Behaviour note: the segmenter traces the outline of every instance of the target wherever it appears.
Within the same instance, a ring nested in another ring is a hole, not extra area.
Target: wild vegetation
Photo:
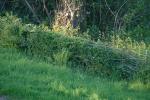
[[[33,1],[27,0],[0,0],[0,76],[0,97],[4,95],[11,99],[18,100],[35,100],[46,100],[50,99],[63,100],[83,99],[96,100],[150,100],[149,91],[150,93],[150,22],[149,24],[150,17],[149,13],[150,4],[149,0],[136,0],[132,1],[126,0],[115,0],[117,1],[109,0],[89,0],[89,3],[85,0],[37,0]]]
[[[98,77],[88,76],[79,72],[75,72],[63,66],[58,66],[50,64],[52,63],[42,61],[38,58],[35,57],[31,59],[30,57],[26,57],[26,55],[21,52],[19,52],[16,49],[0,48],[0,95],[5,96],[3,95],[7,96],[8,100],[62,100],[129,100],[127,99],[136,100],[149,100],[150,98],[149,93],[150,87],[149,83],[147,84],[143,84],[142,82],[138,81],[132,81],[128,82],[124,81],[113,81],[106,78],[102,78]]]

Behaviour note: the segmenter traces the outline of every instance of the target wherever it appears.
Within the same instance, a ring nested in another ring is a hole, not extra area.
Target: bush
[[[128,37],[129,38],[124,38],[124,39],[119,36],[115,36],[110,40],[112,40],[111,45],[112,43],[113,47],[122,49],[124,50],[125,48],[126,52],[128,49],[128,52],[133,52],[139,56],[143,63],[143,65],[139,65],[140,67],[138,71],[135,75],[136,79],[138,78],[138,79],[146,82],[148,81],[149,83],[150,76],[149,71],[150,73],[150,66],[149,68],[150,64],[150,45],[147,45],[145,42],[141,41],[143,42],[138,42]]]
[[[29,34],[29,32],[27,32],[29,35],[28,34],[27,44],[28,42],[27,48],[30,53],[30,54],[34,55],[38,55],[37,54],[44,58],[50,57],[54,59],[56,60],[54,61],[61,61],[63,58],[69,61],[67,62],[71,63],[71,66],[75,68],[79,67],[81,69],[87,72],[95,73],[99,74],[112,75],[113,73],[117,73],[121,76],[119,77],[128,78],[133,76],[133,75],[137,70],[140,62],[136,56],[131,53],[131,54],[128,53],[124,51],[122,51],[118,49],[114,49],[109,46],[102,43],[100,43],[98,44],[89,40],[84,39],[77,37],[69,37],[51,32],[32,32]],[[69,58],[68,58],[60,55],[64,55],[66,54],[58,53],[64,49],[65,47],[70,53],[70,54]],[[55,56],[58,54],[61,56],[57,57]]]
[[[16,17],[8,14],[7,13],[5,17],[0,17],[0,44],[4,46],[10,47],[14,46],[12,47],[16,47],[16,45],[19,41],[21,32],[22,32],[22,24],[20,20],[21,19],[19,19]]]
[[[11,43],[15,44],[19,49],[24,50],[29,54],[32,56],[37,55],[44,59],[50,58],[57,63],[62,64],[67,64],[72,66],[70,67],[82,69],[84,71],[89,73],[93,73],[99,75],[105,75],[109,76],[114,75],[118,76],[120,78],[132,78],[133,74],[137,71],[139,67],[140,61],[137,56],[132,53],[110,47],[110,45],[105,44],[99,41],[99,43],[94,42],[90,40],[81,38],[79,37],[70,37],[63,35],[55,33],[47,29],[46,27],[42,26],[26,25],[22,26],[19,24],[18,31],[10,31],[15,28],[13,27],[8,28],[8,32],[7,33],[16,38]],[[2,31],[1,35],[3,35],[5,30],[5,28],[0,30]],[[1,27],[4,27],[8,25],[5,25],[1,24]],[[14,20],[10,20],[10,23],[13,23]],[[1,21],[5,19],[6,18],[0,18]],[[8,38],[4,40],[4,42],[8,40],[10,39]],[[63,51],[65,47],[67,51]],[[7,23],[7,20],[5,20],[4,23]],[[69,57],[68,55],[69,52]]]
[[[133,52],[138,55],[145,61],[146,61],[148,56],[149,56],[150,52],[149,54],[150,49],[148,45],[144,42],[142,41],[143,42],[138,42],[134,40],[129,37],[125,38],[121,38],[120,36],[113,36],[111,39],[111,43],[113,47],[117,48],[124,49],[128,50],[129,52]]]

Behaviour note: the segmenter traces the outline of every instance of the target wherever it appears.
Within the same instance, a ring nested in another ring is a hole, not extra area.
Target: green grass
[[[150,84],[145,85],[140,82],[114,81],[97,77],[89,76],[83,74],[79,72],[74,72],[73,70],[63,67],[59,66],[55,66],[51,64],[41,61],[35,58],[31,59],[20,53],[17,50],[13,49],[8,49],[0,48],[0,96],[7,96],[12,100],[150,100]]]

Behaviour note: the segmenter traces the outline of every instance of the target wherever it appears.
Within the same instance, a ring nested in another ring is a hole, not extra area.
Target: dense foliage
[[[50,62],[54,62],[57,61],[57,64],[64,64],[69,66],[70,65],[74,68],[78,68],[90,73],[108,76],[118,76],[118,78],[128,79],[133,78],[133,75],[139,71],[140,65],[144,64],[143,60],[141,58],[141,61],[137,54],[126,50],[116,49],[110,46],[109,44],[100,42],[94,42],[90,40],[81,38],[79,37],[71,37],[52,32],[47,28],[43,26],[36,26],[31,24],[27,24],[23,25],[19,20],[19,19],[13,16],[8,16],[6,17],[1,17],[0,21],[1,27],[0,36],[1,34],[0,40],[1,44],[6,47],[15,47],[26,52],[28,55],[33,56],[38,56]]]
[[[7,11],[11,12],[10,11],[19,16],[26,22],[31,21],[35,23],[46,23],[53,27],[53,25],[58,24],[60,28],[62,26],[66,26],[68,22],[72,22],[71,23],[74,27],[78,26],[80,27],[80,31],[85,32],[92,28],[89,27],[95,26],[98,30],[99,31],[94,31],[94,35],[88,32],[90,36],[96,40],[104,37],[109,37],[111,34],[112,36],[111,31],[116,31],[113,33],[118,34],[118,31],[123,30],[127,33],[122,35],[127,35],[132,37],[135,39],[139,38],[138,39],[146,41],[150,40],[149,30],[150,22],[149,24],[150,16],[149,12],[150,8],[150,1],[148,0],[114,0],[88,0],[88,2],[85,0],[34,0],[36,1],[30,0],[0,0],[1,10],[2,14],[3,14]],[[147,37],[146,39],[144,38]]]

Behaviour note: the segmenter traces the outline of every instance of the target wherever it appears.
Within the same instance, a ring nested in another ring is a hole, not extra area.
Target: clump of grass
[[[55,65],[56,64],[57,65],[66,66],[68,62],[69,58],[69,54],[70,55],[68,50],[65,48],[62,49],[62,50],[57,53],[53,55]]]

